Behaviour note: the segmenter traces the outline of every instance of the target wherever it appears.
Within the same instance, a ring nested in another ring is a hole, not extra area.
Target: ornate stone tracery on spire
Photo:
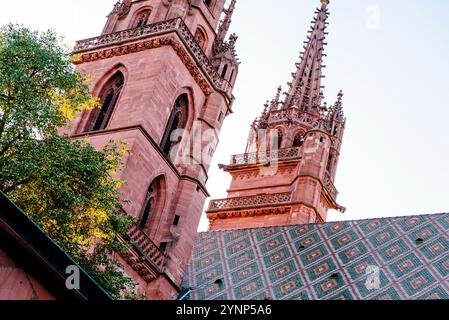
[[[301,60],[296,65],[297,70],[293,74],[293,80],[289,85],[289,89],[285,100],[284,107],[287,108],[295,105],[305,111],[319,113],[322,101],[322,91],[321,80],[323,77],[322,70],[325,66],[323,64],[323,53],[325,44],[327,20],[329,15],[327,7],[329,0],[321,0],[322,7],[316,10],[316,15],[312,21],[313,25],[309,31],[310,34],[305,42],[304,49],[300,56]]]
[[[224,13],[225,15],[224,19],[220,22],[220,26],[219,26],[216,39],[219,41],[225,41],[225,39],[229,31],[230,26],[232,21],[232,16],[236,6],[236,0],[232,0],[228,8],[229,9],[224,9]]]
[[[288,85],[287,91],[283,92],[282,87],[277,88],[274,98],[266,101],[262,113],[251,125],[245,153],[231,156],[230,165],[220,165],[220,168],[231,174],[233,179],[227,199],[212,200],[207,212],[211,230],[225,230],[229,228],[249,228],[262,225],[268,227],[300,223],[312,223],[326,221],[328,210],[333,209],[343,212],[345,209],[337,203],[338,191],[334,184],[345,126],[345,120],[342,107],[343,92],[339,92],[336,103],[329,107],[324,101],[323,87],[321,85],[325,40],[327,19],[329,14],[327,8],[329,0],[321,0],[321,7],[317,9],[310,33],[304,47],[300,62],[296,63],[297,70],[292,74],[293,80]],[[281,99],[282,93],[286,98]]]
[[[275,97],[271,102],[271,110],[276,110],[284,103],[280,101],[280,98],[282,90],[282,86],[279,86],[277,89],[277,91]]]
[[[240,64],[237,56],[235,47],[238,37],[234,32],[229,37],[228,41],[226,41],[226,37],[229,32],[230,27],[232,20],[232,16],[236,6],[236,0],[232,0],[228,8],[229,9],[224,9],[224,19],[220,23],[219,27],[217,31],[217,35],[214,44],[214,50],[215,58],[225,58],[235,63],[236,64]]]
[[[296,72],[292,73],[293,79],[288,85],[288,90],[282,93],[286,98],[280,99],[282,88],[278,88],[275,98],[269,104],[269,109],[265,104],[265,108],[261,115],[255,122],[259,129],[270,128],[284,123],[289,126],[300,125],[304,125],[308,130],[313,129],[317,129],[327,131],[332,134],[335,120],[339,122],[344,127],[345,121],[342,105],[343,92],[339,92],[337,102],[330,109],[324,99],[324,95],[323,91],[324,87],[321,83],[322,76],[323,63],[325,40],[327,34],[326,29],[329,12],[327,8],[330,0],[321,0],[321,7],[315,11],[316,15],[312,22],[312,26],[304,46],[304,50],[300,55],[301,60],[295,64],[297,69]]]

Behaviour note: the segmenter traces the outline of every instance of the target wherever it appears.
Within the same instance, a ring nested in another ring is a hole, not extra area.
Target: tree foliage
[[[125,249],[115,236],[125,232],[131,218],[121,215],[118,188],[123,182],[112,177],[121,166],[121,159],[125,149],[123,145],[111,142],[104,150],[98,151],[86,142],[72,140],[65,136],[59,136],[57,130],[82,110],[98,107],[98,101],[89,94],[89,89],[83,76],[75,71],[71,63],[71,52],[62,45],[57,35],[51,31],[39,33],[17,25],[8,25],[0,29],[0,188],[52,238],[83,267],[115,298],[132,298],[135,288],[134,282],[122,272],[119,263],[111,257],[113,253]]]

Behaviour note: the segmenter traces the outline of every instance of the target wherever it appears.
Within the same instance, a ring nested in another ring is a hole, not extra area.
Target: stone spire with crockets
[[[321,0],[321,8],[317,9],[308,37],[304,44],[303,50],[300,54],[300,62],[296,64],[297,70],[292,74],[293,78],[292,82],[288,83],[289,88],[283,105],[284,109],[292,106],[296,106],[305,111],[320,113],[323,96],[322,92],[321,79],[324,77],[322,71],[325,66],[323,65],[324,49],[326,44],[325,39],[327,34],[326,29],[329,13],[327,7],[330,0]]]

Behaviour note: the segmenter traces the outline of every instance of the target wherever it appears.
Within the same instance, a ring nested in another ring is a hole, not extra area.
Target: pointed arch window
[[[146,229],[147,226],[149,221],[153,214],[156,206],[157,199],[159,195],[159,182],[157,179],[151,183],[147,191],[147,192],[144,205],[142,214],[140,220],[139,225],[142,230]]]
[[[134,22],[132,28],[138,28],[147,25],[149,18],[151,14],[151,10],[149,9],[147,10],[145,10],[137,14],[134,20]]]
[[[277,129],[276,134],[276,139],[272,141],[272,148],[270,149],[274,150],[281,149],[282,144],[283,140],[283,133],[281,129]]]
[[[203,30],[202,31],[200,27],[198,27],[195,33],[195,39],[200,47],[201,47],[204,51],[207,45],[207,39],[205,34]]]
[[[230,82],[232,84],[234,76],[235,70],[232,70],[229,80],[229,84]]]
[[[278,148],[280,149],[282,147],[283,137],[283,132],[280,130],[278,130]]]
[[[188,98],[186,93],[177,98],[174,105],[168,122],[165,131],[161,144],[162,152],[168,157],[173,147],[181,141],[182,136],[174,136],[175,131],[181,129],[185,129],[187,123],[188,115]]]
[[[330,155],[329,156],[328,161],[326,169],[329,174],[331,174],[331,172],[333,164],[333,160],[334,158],[332,154]]]
[[[221,78],[225,78],[228,70],[228,66],[226,63],[225,66],[224,66],[221,74]]]
[[[93,110],[89,121],[87,127],[87,131],[97,131],[105,129],[108,125],[110,121],[112,114],[116,107],[119,97],[124,85],[124,77],[122,73],[118,72],[108,81],[104,87],[100,96],[100,103],[101,107]]]
[[[300,147],[302,146],[304,142],[304,138],[303,135],[298,133],[298,134],[295,135],[293,142],[293,147],[295,148]]]

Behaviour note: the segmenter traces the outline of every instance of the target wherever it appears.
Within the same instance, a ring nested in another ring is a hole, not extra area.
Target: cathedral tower
[[[286,99],[281,99],[282,87],[278,88],[277,94],[271,102],[267,102],[261,116],[252,123],[245,154],[232,156],[230,164],[220,166],[233,177],[228,193],[228,199],[212,200],[207,211],[211,230],[250,228],[321,222],[326,221],[328,209],[346,210],[336,202],[338,193],[334,183],[345,125],[345,120],[342,108],[342,92],[338,93],[337,101],[330,107],[324,102],[322,80],[323,61],[327,25],[329,0],[321,0],[321,6],[317,11],[295,71],[292,75],[293,79],[288,85],[288,92],[284,93]]]
[[[120,258],[125,265],[126,272],[132,276],[149,299],[171,299],[177,297],[192,248],[205,200],[208,195],[206,188],[210,160],[217,146],[219,133],[225,117],[232,113],[233,87],[237,77],[239,64],[235,51],[236,35],[227,36],[236,1],[232,0],[225,9],[225,0],[122,0],[115,5],[100,36],[76,42],[73,59],[78,71],[92,78],[91,92],[100,99],[101,108],[83,112],[67,127],[67,132],[73,139],[86,139],[97,148],[101,148],[112,140],[125,142],[130,152],[125,159],[125,166],[117,175],[127,182],[120,190],[123,198],[129,201],[123,208],[123,213],[134,216],[137,221],[124,237],[133,242],[133,247]]]

